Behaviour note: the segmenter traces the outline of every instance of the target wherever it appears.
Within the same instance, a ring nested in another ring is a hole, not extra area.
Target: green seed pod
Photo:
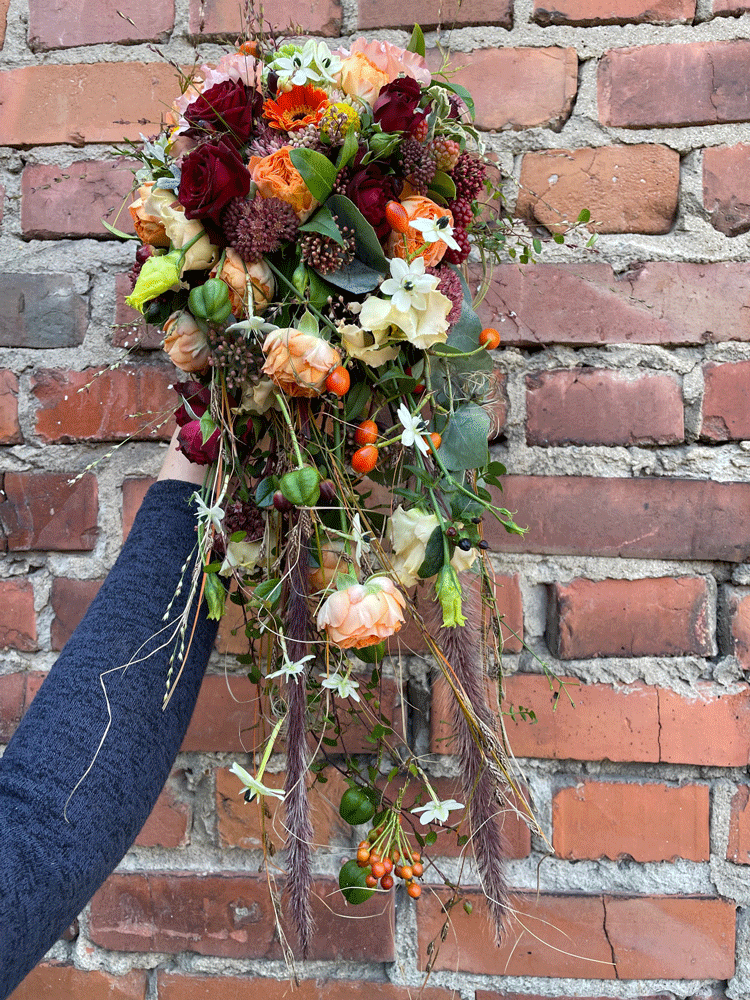
[[[295,506],[315,506],[320,498],[320,474],[314,466],[304,466],[286,473],[281,479],[279,484],[281,492],[286,499]]]
[[[228,288],[224,282],[216,278],[210,278],[202,285],[191,290],[188,301],[190,310],[195,317],[211,323],[220,324],[226,321],[231,313],[231,306]]]

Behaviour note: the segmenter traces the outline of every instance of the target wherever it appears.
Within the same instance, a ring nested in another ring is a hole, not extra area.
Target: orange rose
[[[248,163],[248,169],[260,195],[266,198],[277,197],[291,205],[300,220],[304,222],[319,204],[313,197],[303,180],[301,175],[293,165],[290,156],[291,147],[285,146],[266,157],[251,157]]]
[[[452,227],[454,223],[452,214],[449,210],[441,207],[428,198],[420,195],[414,195],[401,202],[409,219],[421,219],[432,220],[442,217],[447,216]],[[421,254],[426,266],[436,266],[442,259],[447,249],[447,245],[441,240],[431,243],[425,244],[423,235],[420,231],[409,226],[406,235],[409,254],[413,254],[422,246]],[[405,254],[404,241],[401,234],[392,232],[388,239],[387,248],[390,256],[404,258]]]
[[[170,315],[163,327],[165,336],[164,348],[175,366],[182,371],[190,373],[200,373],[207,369],[209,362],[209,348],[206,336],[199,328],[193,316],[187,311],[179,311]]]
[[[261,371],[270,378],[286,396],[314,397],[322,391],[326,377],[330,371],[341,363],[341,357],[338,351],[322,338],[291,328],[273,330],[266,338],[262,349],[267,359]]]
[[[227,248],[222,269],[218,277],[227,284],[233,315],[240,317],[249,314],[259,314],[263,312],[274,293],[275,283],[272,273],[266,262],[247,263],[231,248]],[[248,292],[252,289],[253,307],[248,310]],[[218,276],[214,267],[210,273],[211,278]]]
[[[355,565],[353,569],[351,557],[347,554],[345,541],[337,540],[327,540],[321,550],[313,549],[315,557],[320,560],[320,566],[311,568],[308,574],[310,583],[313,591],[323,591],[333,586],[338,572],[345,573],[358,572],[359,567]]]
[[[390,80],[388,73],[379,67],[367,56],[359,51],[343,59],[340,72],[340,85],[345,94],[361,98],[371,105],[375,102],[381,88],[387,84]]]
[[[318,630],[326,630],[329,640],[340,648],[363,648],[375,644],[399,631],[404,621],[405,598],[388,577],[378,576],[370,579],[363,585],[357,584],[331,594],[321,607],[317,619]]]
[[[138,188],[138,198],[128,207],[131,215],[136,233],[143,243],[159,247],[170,247],[170,241],[163,224],[160,218],[147,212],[144,207],[144,202],[149,196],[154,182],[152,181]]]

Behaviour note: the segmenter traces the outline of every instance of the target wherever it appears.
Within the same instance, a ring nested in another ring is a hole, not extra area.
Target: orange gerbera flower
[[[311,124],[317,125],[329,103],[326,92],[307,84],[303,86],[293,86],[291,90],[282,94],[275,100],[269,99],[264,102],[263,113],[272,128],[289,132],[301,129]]]

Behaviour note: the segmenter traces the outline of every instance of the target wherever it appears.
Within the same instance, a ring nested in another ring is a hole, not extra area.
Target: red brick
[[[745,84],[745,71],[750,52],[750,41],[739,40],[656,45],[615,49],[605,53],[598,66],[599,118],[604,125],[630,128],[689,125],[705,125],[726,122],[743,122],[750,119],[750,95]]]
[[[743,670],[750,670],[750,591],[743,589],[732,589],[728,591],[725,603],[725,616],[727,620],[722,624],[728,641],[726,652],[736,657]]]
[[[526,153],[523,157],[516,211],[519,216],[555,231],[562,231],[576,221],[582,209],[589,209],[591,216],[590,230],[600,233],[629,233],[662,234],[670,230],[677,208],[679,188],[680,158],[676,151],[659,144],[642,144],[630,146],[609,146],[571,150],[550,150]]]
[[[151,872],[140,874],[113,874],[92,899],[89,936],[96,945],[120,951],[190,952],[232,958],[282,958],[266,877],[245,872],[205,875]],[[393,894],[374,898],[358,907],[357,916],[367,916],[367,933],[363,935],[360,921],[349,919],[350,913],[333,880],[321,878],[314,883],[312,908],[317,927],[309,958],[377,962],[394,960],[393,915]],[[285,925],[287,938],[294,943],[294,932]]]
[[[750,230],[750,145],[739,144],[731,147],[715,147],[703,149],[703,207],[709,214],[711,223],[715,228],[729,236],[735,236]]]
[[[171,367],[124,366],[113,370],[88,369],[81,372],[46,369],[38,370],[32,380],[32,392],[38,403],[36,418],[36,433],[46,442],[137,440],[169,440],[175,425],[172,416],[177,398],[171,387],[176,377]]]
[[[121,43],[164,40],[174,25],[174,0],[126,0],[116,8],[101,4],[96,0],[76,0],[72,4],[67,0],[29,0],[29,47],[34,51],[64,48],[102,43]]]
[[[80,580],[58,577],[53,580],[50,597],[50,603],[55,616],[51,625],[51,645],[53,650],[61,650],[79,624],[102,584],[104,580]]]
[[[122,486],[122,506],[123,544],[127,537],[133,524],[134,519],[149,488],[156,480],[152,477],[139,477],[124,480]]]
[[[29,580],[0,579],[0,649],[12,648],[28,652],[38,649],[33,585]]]
[[[8,369],[0,369],[0,445],[10,445],[19,443],[23,441],[18,416],[18,380],[16,375]]]
[[[7,14],[10,2],[10,0],[0,0],[0,48],[4,45],[7,23]]]
[[[36,349],[74,347],[82,343],[88,324],[86,299],[75,291],[72,276],[67,274],[6,273],[0,275],[0,347],[26,347]]]
[[[266,1000],[290,1000],[290,986],[287,980],[224,976],[220,977],[187,976],[159,971],[158,976],[159,1000],[256,1000],[261,996]],[[293,995],[296,1000],[361,1000],[365,992],[367,1000],[414,1000],[415,989],[396,986],[390,983],[368,981],[363,989],[363,980],[351,981],[327,978],[301,980],[295,985]],[[419,1000],[455,1000],[456,992],[433,987],[419,988]]]
[[[468,88],[475,102],[477,127],[484,130],[519,129],[538,127],[561,128],[570,115],[577,88],[577,56],[575,48],[518,48],[479,48],[469,53],[454,53],[450,67],[451,80]],[[436,49],[427,54],[433,71],[439,67],[442,59]],[[487,86],[487,79],[492,79],[492,87]]]
[[[622,274],[615,275],[609,264],[529,265],[521,267],[511,264],[496,267],[488,294],[479,309],[483,324],[497,326],[506,345],[634,343],[687,345],[734,340],[750,340],[750,325],[736,322],[750,296],[750,265],[743,263],[694,264],[683,262],[650,262],[634,264]]]
[[[638,862],[669,861],[679,857],[694,861],[708,861],[710,853],[709,836],[709,786],[692,784],[678,787],[650,783],[640,784],[582,781],[576,785],[561,789],[553,796],[553,845],[557,856],[572,860],[629,857]]]
[[[699,559],[741,562],[750,557],[750,542],[746,538],[746,526],[750,508],[750,484],[662,478],[636,478],[628,479],[563,476],[508,476],[503,479],[503,492],[498,499],[506,509],[517,512],[516,522],[530,528],[523,537],[509,535],[490,520],[485,520],[487,539],[494,550],[561,554],[566,553],[640,558]]]
[[[481,0],[468,0],[464,3],[457,0],[444,4],[437,4],[432,0],[420,0],[406,9],[394,0],[386,4],[373,0],[360,0],[358,28],[367,29],[390,27],[402,27],[411,30],[415,22],[426,30],[435,28],[439,23],[450,28],[489,24],[495,27],[511,28],[512,24],[513,5],[511,0],[496,0],[486,3]]]
[[[715,14],[739,15],[750,9],[750,4],[742,2],[742,0],[719,0],[713,0],[712,7],[712,12]]]
[[[8,674],[0,675],[0,743],[7,743],[15,730],[23,714],[24,706],[26,675],[19,672]]]
[[[84,997],[88,1000],[145,1000],[147,989],[147,973],[142,970],[134,970],[121,976],[114,976],[99,970],[84,970],[62,965],[44,963],[33,970],[7,1000],[73,1000]]]
[[[741,440],[750,437],[750,414],[748,414],[747,399],[750,388],[750,360],[734,363],[708,363],[703,366],[704,386],[701,432],[701,437],[714,441]]]
[[[141,847],[154,847],[175,848],[187,846],[190,842],[190,833],[192,822],[192,809],[189,803],[180,799],[176,778],[173,774],[159,796],[151,813],[136,839],[135,845]]]
[[[137,141],[140,131],[156,132],[163,115],[180,92],[174,69],[165,62],[143,63],[135,62],[134,63],[52,64],[23,67],[0,72],[0,107],[4,108],[0,122],[0,145],[21,146],[47,145],[60,143],[78,146],[88,143],[119,143],[126,137]],[[139,119],[148,119],[149,125],[139,125]]]
[[[730,824],[726,856],[729,861],[740,864],[750,864],[750,810],[747,805],[750,800],[750,787],[746,785],[740,785],[731,800],[730,811]]]
[[[71,486],[67,475],[48,473],[6,473],[3,480],[4,499],[0,498],[0,537],[4,534],[8,551],[26,551],[36,549],[54,551],[81,551],[93,549],[97,539],[98,493],[96,478],[91,474],[85,474]]]
[[[728,767],[746,767],[750,761],[750,688],[747,684],[737,685],[735,690],[725,690],[715,693],[709,685],[698,682],[689,696],[682,696],[668,689],[659,690],[660,758],[663,762]]]
[[[519,893],[511,899],[520,919],[512,922],[503,944],[496,949],[487,919],[485,899],[480,893],[470,893],[474,913],[468,917],[459,905],[451,911],[452,928],[437,952],[434,969],[496,975],[612,979],[660,979],[725,978],[733,974],[735,906],[729,902],[708,897],[658,896],[596,896]],[[443,891],[420,900],[418,919],[420,951],[424,959],[428,942],[438,937],[445,920],[439,901],[448,895]]]
[[[606,24],[691,22],[695,15],[695,0],[658,0],[653,4],[646,0],[628,0],[624,3],[613,0],[557,0],[553,3],[548,0],[534,0],[534,20],[543,25],[558,24],[572,24],[585,26]]]
[[[288,35],[288,25],[300,25],[302,33],[334,37],[339,37],[341,30],[341,5],[335,0],[326,0],[322,3],[317,3],[313,0],[276,0],[272,9],[267,12],[265,17]],[[240,9],[233,0],[190,0],[189,29],[191,35],[225,35],[237,36],[241,29]]]
[[[131,292],[131,283],[127,274],[116,275],[115,307],[112,340],[114,346],[147,350],[154,350],[162,348],[163,334],[159,328],[146,324],[141,314],[126,304],[125,299]]]
[[[102,219],[124,232],[133,232],[132,220],[127,208],[128,197],[133,185],[132,169],[134,161],[118,160],[114,161],[80,161],[63,168],[52,165],[33,165],[25,168],[22,175],[21,220],[23,234],[28,239],[55,239],[75,237],[114,239],[102,224]]]
[[[607,579],[600,581],[577,579],[568,584],[552,584],[548,643],[555,656],[564,659],[618,656],[635,657],[640,656],[715,655],[715,645],[711,623],[713,602],[705,579],[701,577],[665,578],[626,580]]]
[[[540,372],[526,377],[526,439],[528,444],[539,445],[584,444],[627,445],[675,444],[684,440],[684,418],[681,388],[671,375],[585,369]]]

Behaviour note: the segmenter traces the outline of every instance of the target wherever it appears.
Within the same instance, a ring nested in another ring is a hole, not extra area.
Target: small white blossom
[[[326,42],[316,42],[311,40],[307,42],[305,47],[310,46],[313,52],[313,65],[319,72],[319,78],[327,82],[332,84],[336,82],[335,75],[340,72],[342,61],[339,55],[332,53]]]
[[[321,675],[323,687],[334,691],[342,698],[351,698],[359,703],[360,697],[357,690],[359,685],[356,680],[351,679],[349,675],[344,675],[336,673],[330,676]]]
[[[403,259],[396,257],[392,258],[390,262],[391,277],[387,279],[382,283],[380,291],[392,297],[392,302],[397,309],[404,311],[414,308],[422,310],[426,308],[427,301],[424,293],[434,290],[440,281],[436,276],[426,274],[424,258],[420,256],[409,264]]]
[[[222,523],[224,516],[224,510],[220,507],[220,502],[209,508],[196,491],[191,497],[195,502],[198,509],[198,521],[205,525],[212,524],[216,531],[222,531]]]
[[[400,439],[403,446],[408,447],[415,446],[421,453],[425,455],[429,454],[430,449],[423,437],[426,430],[426,425],[419,415],[412,415],[406,405],[402,403],[398,406],[397,415],[404,429]]]
[[[315,83],[320,82],[321,75],[313,65],[315,57],[314,43],[307,42],[301,51],[297,51],[290,55],[277,56],[272,65],[281,80],[299,86],[305,85],[310,82]]]
[[[298,676],[304,673],[306,669],[305,664],[310,661],[316,658],[314,654],[307,655],[296,662],[292,662],[288,657],[284,650],[283,663],[281,668],[267,675],[267,679],[271,679],[277,677],[283,677],[286,679],[294,678],[296,682]]]
[[[261,781],[253,777],[243,768],[235,762],[229,770],[238,777],[244,785],[240,793],[245,796],[245,801],[250,802],[257,796],[270,796],[283,800],[285,796],[283,789],[276,789],[263,785]]]
[[[435,799],[427,804],[410,810],[414,814],[422,813],[420,819],[421,825],[427,825],[434,821],[444,823],[448,820],[450,811],[462,809],[464,808],[463,804],[453,799],[444,800],[442,801]]]
[[[410,220],[409,226],[421,232],[426,243],[434,243],[442,240],[449,248],[459,251],[461,248],[453,237],[453,229],[447,216],[442,216],[436,219],[422,219]]]

